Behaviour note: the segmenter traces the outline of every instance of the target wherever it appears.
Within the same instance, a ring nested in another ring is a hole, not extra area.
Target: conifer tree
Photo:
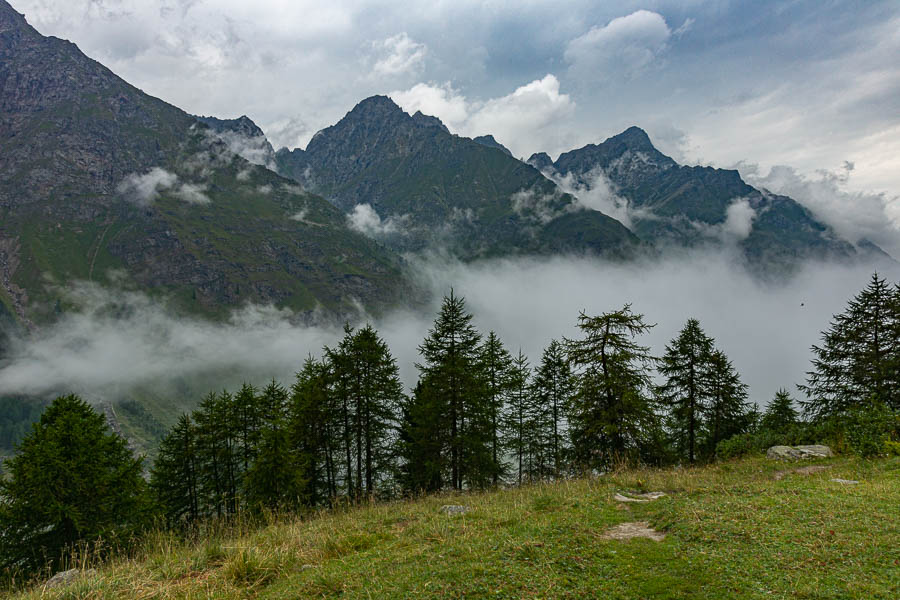
[[[450,488],[483,487],[489,484],[500,467],[492,458],[491,408],[487,399],[483,370],[479,368],[479,348],[481,337],[471,322],[473,316],[465,311],[465,301],[452,292],[444,298],[440,312],[419,349],[423,361],[416,366],[420,369],[421,384],[417,400],[420,404],[412,408],[409,415],[419,423],[414,430],[419,437],[412,442],[431,446],[421,436],[445,437],[433,428],[446,424],[447,430],[445,451],[448,457],[449,482]],[[441,461],[432,456],[425,459],[427,463],[436,464]]]
[[[654,361],[647,348],[636,343],[633,339],[647,332],[652,326],[645,323],[642,315],[632,313],[628,304],[620,310],[589,318],[583,311],[578,318],[578,326],[584,338],[564,341],[575,376],[576,385],[569,417],[574,456],[581,466],[591,468],[606,468],[617,458],[627,459],[637,456],[646,442],[647,435],[654,427],[656,416],[646,392],[651,384],[649,370]]]
[[[53,568],[60,565],[74,544],[102,539],[108,543],[126,543],[149,522],[150,506],[146,485],[142,477],[142,460],[133,456],[124,439],[110,430],[104,418],[76,395],[67,395],[54,400],[23,440],[16,455],[5,462],[6,477],[0,480],[0,568],[19,568],[31,571],[43,567],[48,560]]]
[[[244,473],[244,493],[246,504],[255,509],[263,507],[273,509],[294,507],[298,505],[304,493],[304,474],[288,428],[288,391],[274,380],[262,390],[257,399],[259,432],[254,439],[254,445],[251,451],[254,461]]]
[[[255,458],[255,453],[262,431],[262,414],[260,402],[255,387],[245,382],[240,391],[234,395],[234,403],[238,442],[242,461],[242,470],[246,473]]]
[[[342,431],[348,496],[357,500],[387,491],[391,480],[390,476],[396,465],[396,453],[393,446],[397,433],[400,409],[403,394],[396,363],[386,344],[371,326],[367,325],[355,333],[349,326],[345,327],[345,336],[336,349],[326,351],[336,395],[340,400],[339,410],[341,417],[338,424]]]
[[[666,346],[666,351],[660,360],[659,371],[666,378],[666,382],[657,388],[657,397],[668,413],[669,426],[674,435],[675,444],[681,455],[686,457],[692,465],[697,457],[698,439],[701,432],[703,412],[707,409],[710,392],[708,388],[707,371],[713,349],[713,340],[704,333],[696,319],[689,319],[677,337]]]
[[[337,496],[337,478],[335,460],[335,450],[340,443],[335,434],[338,429],[337,414],[328,387],[329,378],[327,365],[309,356],[304,363],[291,390],[290,421],[289,425],[292,444],[297,454],[298,467],[303,471],[301,501],[313,507],[332,500]]]
[[[196,429],[189,416],[183,413],[177,423],[161,441],[157,457],[151,470],[150,484],[170,526],[182,525],[194,522],[201,516],[198,483],[198,466]]]
[[[531,372],[527,357],[520,350],[513,360],[509,375],[509,395],[506,403],[507,411],[504,419],[505,423],[507,446],[513,457],[517,484],[521,486],[524,477],[534,473],[534,468],[536,433],[535,413],[531,395],[530,382]]]
[[[800,402],[806,415],[816,420],[845,414],[852,409],[882,406],[895,412],[900,412],[900,292],[897,287],[891,288],[884,279],[874,273],[867,287],[851,300],[843,313],[834,316],[829,329],[822,334],[822,344],[813,346],[812,370],[808,372],[806,384],[797,387],[808,397]]]
[[[708,397],[705,407],[704,422],[705,445],[707,457],[712,457],[720,441],[750,430],[755,418],[748,401],[747,386],[741,380],[739,375],[724,352],[716,349],[710,355],[705,375]]]
[[[491,442],[492,460],[497,467],[493,475],[492,482],[495,486],[503,476],[503,468],[501,438],[502,417],[504,413],[504,403],[511,385],[511,374],[513,359],[495,332],[491,331],[485,339],[480,349],[480,366],[484,375],[486,399],[490,414],[492,438]]]
[[[241,476],[237,437],[238,431],[232,395],[224,390],[221,394],[209,393],[201,402],[193,417],[197,430],[198,479],[201,503],[205,507],[205,512],[219,517],[237,512],[239,502],[238,487]]]
[[[788,431],[793,427],[799,424],[799,416],[793,405],[793,401],[787,390],[782,388],[777,392],[775,396],[770,402],[761,418],[760,425],[763,430],[779,433],[784,433]]]
[[[567,452],[566,436],[566,424],[565,416],[571,401],[574,385],[572,374],[562,345],[556,340],[552,340],[544,351],[540,365],[536,370],[533,387],[534,399],[537,409],[541,432],[540,437],[545,447],[544,454],[548,457],[549,475],[554,478],[559,478],[565,470],[565,456]]]

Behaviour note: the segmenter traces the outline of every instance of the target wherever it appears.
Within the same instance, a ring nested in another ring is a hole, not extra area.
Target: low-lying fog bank
[[[429,313],[399,311],[373,321],[397,358],[405,384],[412,387],[416,378],[417,347],[433,321],[443,295],[451,288],[464,297],[482,333],[494,329],[513,353],[521,348],[535,364],[550,339],[577,335],[575,324],[580,309],[592,315],[628,304],[657,325],[643,341],[659,355],[689,317],[695,317],[732,360],[750,389],[750,398],[763,405],[783,386],[795,393],[794,384],[802,381],[809,365],[810,349],[832,318],[869,281],[871,267],[809,263],[787,283],[769,284],[752,277],[723,255],[703,253],[639,263],[613,264],[586,258],[503,259],[467,264],[437,259],[420,259],[413,264],[417,274],[434,295]],[[75,391],[90,400],[111,400],[126,396],[134,386],[159,386],[217,374],[218,388],[237,386],[244,380],[261,383],[274,378],[288,385],[308,353],[319,355],[323,345],[335,344],[342,334],[340,325],[299,326],[293,323],[289,313],[269,307],[250,306],[235,312],[226,323],[212,323],[193,318],[176,317],[161,304],[138,294],[113,292],[85,285],[75,292],[82,309],[65,315],[59,323],[13,345],[9,358],[0,370],[0,393],[48,394]],[[900,276],[899,267],[880,274],[895,282]]]

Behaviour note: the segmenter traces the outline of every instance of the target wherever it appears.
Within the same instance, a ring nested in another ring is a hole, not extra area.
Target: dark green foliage
[[[541,455],[546,457],[546,465],[542,477],[557,478],[563,475],[567,468],[567,459],[569,452],[567,429],[567,416],[574,391],[574,380],[563,346],[557,341],[553,339],[544,351],[541,362],[534,375],[533,390],[539,441],[541,448]]]
[[[636,460],[647,445],[657,419],[648,396],[650,384],[649,368],[654,362],[648,348],[635,343],[634,338],[647,332],[652,326],[645,323],[642,315],[631,313],[630,304],[621,309],[590,318],[583,311],[578,318],[578,326],[585,338],[577,340],[565,340],[570,362],[575,373],[576,387],[571,406],[570,429],[574,458],[582,468],[607,469],[618,460]]]
[[[489,485],[501,470],[501,466],[493,460],[493,412],[480,359],[480,335],[471,323],[472,315],[466,312],[464,299],[451,294],[444,298],[440,312],[419,349],[423,363],[417,364],[421,377],[411,403],[406,410],[407,421],[404,426],[410,444],[417,448],[406,457],[409,480],[431,486],[446,482],[452,489],[479,488]]]
[[[512,384],[511,378],[513,365],[513,359],[495,332],[491,331],[485,339],[480,350],[480,367],[484,373],[486,400],[490,414],[492,438],[491,442],[492,460],[499,467],[492,478],[495,486],[503,476],[502,450],[500,437],[501,419],[504,410],[505,400]]]
[[[833,318],[830,328],[822,334],[822,344],[811,347],[815,356],[805,385],[797,386],[808,396],[801,403],[807,416],[816,421],[841,415],[853,410],[873,405],[882,405],[895,412],[900,412],[900,291],[875,274],[867,287],[849,302],[845,311]]]
[[[329,378],[327,365],[308,356],[291,389],[290,421],[289,426],[292,443],[297,456],[297,465],[303,472],[301,502],[310,506],[317,506],[337,496],[335,453],[337,424],[335,420],[336,411],[332,405],[328,387]]]
[[[720,441],[750,430],[755,426],[756,414],[748,401],[747,386],[741,380],[731,362],[721,350],[715,350],[710,357],[706,376],[709,395],[709,399],[704,415],[703,446],[706,457],[712,457]]]
[[[385,343],[371,326],[367,326],[354,333],[350,326],[345,326],[345,336],[336,349],[326,349],[331,388],[338,417],[335,427],[341,441],[345,488],[347,495],[356,500],[388,493],[396,463],[394,444],[403,394],[396,363]]]
[[[667,345],[659,367],[660,374],[666,377],[665,383],[657,388],[657,399],[667,415],[667,426],[672,438],[673,449],[678,457],[693,463],[699,458],[709,459],[714,456],[719,442],[750,430],[755,423],[756,416],[747,400],[747,386],[742,383],[731,362],[722,351],[715,349],[714,340],[705,334],[696,319],[689,319],[677,337]]]
[[[197,431],[189,416],[183,414],[169,433],[162,439],[157,457],[151,470],[150,484],[169,526],[182,526],[196,521],[201,514],[198,474]]]
[[[31,428],[33,423],[38,420],[47,403],[42,401],[18,397],[5,397],[0,397],[0,454],[10,451],[20,442]]]
[[[706,372],[710,357],[713,351],[713,340],[704,333],[696,319],[689,319],[677,338],[666,346],[666,351],[661,359],[659,371],[668,380],[656,390],[659,400],[668,414],[668,427],[673,433],[673,442],[679,453],[691,463],[695,461],[703,414],[707,407],[709,392],[707,388]]]
[[[793,401],[786,389],[780,389],[767,407],[765,412],[762,416],[759,425],[761,429],[778,433],[784,433],[795,427],[799,424],[799,416],[793,405]]]
[[[853,407],[841,419],[849,447],[855,453],[864,457],[871,457],[887,453],[888,442],[900,440],[900,416],[881,404],[874,402],[865,406]]]
[[[102,540],[108,545],[125,544],[148,522],[150,515],[146,485],[141,476],[141,459],[133,456],[124,440],[109,429],[103,417],[76,395],[58,397],[45,411],[21,444],[18,454],[6,463],[7,477],[0,482],[0,563],[4,568],[30,570],[59,565],[74,545]]]
[[[506,445],[513,458],[517,484],[521,485],[524,477],[531,480],[537,472],[536,464],[538,461],[535,455],[539,448],[536,427],[535,408],[530,387],[531,370],[527,359],[520,350],[512,363],[509,374],[508,400],[503,421]]]

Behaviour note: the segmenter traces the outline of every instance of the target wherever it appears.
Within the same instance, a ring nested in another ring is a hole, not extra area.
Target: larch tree
[[[634,339],[648,332],[652,326],[644,322],[643,315],[633,313],[629,305],[625,305],[622,309],[591,317],[582,312],[577,320],[582,339],[566,339],[565,344],[575,379],[575,388],[569,415],[571,440],[575,459],[582,467],[601,469],[609,467],[617,459],[629,460],[639,455],[650,431],[654,429],[656,417],[648,392],[651,385],[650,370],[655,361],[648,348],[637,343]]]
[[[134,456],[123,438],[110,430],[103,416],[76,395],[60,396],[50,404],[23,440],[16,455],[5,462],[6,477],[0,479],[0,567],[34,572],[49,562],[52,568],[64,564],[76,544],[94,542],[102,538],[107,543],[126,543],[150,521],[150,502],[146,484],[142,476],[142,459]]]
[[[659,364],[658,370],[666,379],[665,383],[657,388],[657,399],[667,413],[668,426],[673,435],[675,445],[681,455],[694,464],[698,451],[698,440],[701,434],[703,414],[708,408],[710,393],[706,374],[713,349],[713,340],[705,334],[696,319],[689,319],[677,337],[668,344]]]
[[[900,411],[900,292],[896,286],[892,287],[875,273],[866,288],[848,302],[846,310],[834,317],[828,330],[822,333],[822,344],[812,346],[814,357],[804,385],[797,386],[807,397],[800,401],[806,415],[815,420],[841,415],[855,409],[883,407],[896,413]]]
[[[544,453],[548,458],[550,470],[549,475],[554,478],[558,478],[564,473],[567,451],[567,425],[566,415],[571,402],[574,390],[574,382],[571,370],[563,346],[556,340],[552,340],[543,353],[541,361],[534,375],[533,388],[534,400],[538,413],[537,417],[541,430],[540,438],[545,447]]]

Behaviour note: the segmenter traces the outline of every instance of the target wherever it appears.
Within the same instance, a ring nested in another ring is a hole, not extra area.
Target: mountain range
[[[167,301],[174,310],[220,320],[247,303],[276,305],[302,318],[345,318],[362,310],[374,314],[425,300],[410,269],[409,255],[433,252],[467,261],[496,257],[575,254],[622,262],[690,247],[732,248],[751,270],[764,275],[789,273],[806,259],[846,261],[890,258],[866,240],[845,240],[797,201],[745,184],[737,171],[682,165],[657,150],[645,132],[635,126],[609,139],[561,154],[555,161],[543,152],[521,161],[490,134],[471,139],[454,134],[438,119],[420,112],[410,115],[385,95],[364,99],[335,124],[317,133],[304,148],[274,150],[262,129],[246,116],[231,119],[192,115],[134,87],[63,39],[41,35],[4,0],[0,0],[0,363],[4,360],[10,330],[39,329],[72,308],[71,287],[80,282],[136,291]],[[178,412],[179,400],[141,392],[144,404],[133,403],[132,438],[151,437]]]
[[[635,126],[602,142],[561,154],[555,161],[541,152],[522,162],[489,134],[472,139],[453,134],[439,119],[418,112],[410,116],[386,96],[367,97],[335,124],[318,132],[304,148],[274,150],[262,130],[245,115],[232,120],[189,114],[130,85],[67,41],[41,35],[4,1],[0,0],[0,302],[20,323],[48,322],[66,308],[65,285],[82,280],[140,290],[170,299],[179,308],[216,317],[245,302],[272,303],[302,313],[320,310],[340,314],[361,305],[378,312],[415,295],[404,268],[406,253],[439,250],[465,260],[514,255],[591,254],[618,261],[675,247],[734,244],[754,270],[787,270],[806,258],[852,260],[881,252],[873,244],[846,241],[795,200],[747,185],[736,171],[679,164],[656,149],[645,132]]]

